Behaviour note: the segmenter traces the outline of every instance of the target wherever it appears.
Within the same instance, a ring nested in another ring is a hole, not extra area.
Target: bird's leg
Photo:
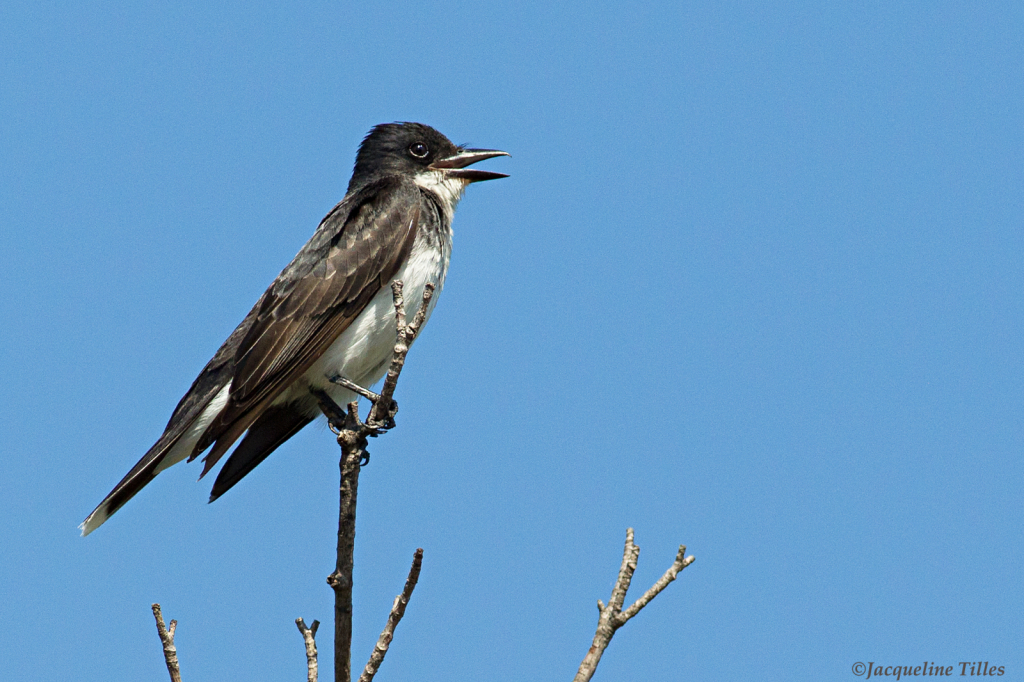
[[[373,403],[380,399],[380,395],[362,387],[355,383],[340,375],[335,375],[328,380],[332,383],[341,386],[358,394]]]
[[[322,412],[328,420],[328,424],[332,432],[338,437],[338,441],[344,452],[348,449],[358,453],[361,467],[369,462],[369,453],[366,449],[367,437],[376,437],[379,433],[379,429],[365,423],[360,418],[358,412],[358,402],[354,401],[348,405],[347,411],[336,403],[324,390],[310,387],[310,392],[316,399]]]
[[[357,414],[354,417],[342,407],[338,405],[328,393],[321,389],[310,387],[310,392],[316,399],[322,412],[327,419],[330,429],[337,435],[341,430],[348,429],[357,429],[363,425]]]
[[[332,383],[341,386],[369,400],[375,407],[381,399],[381,395],[364,388],[342,376],[337,375],[328,379]],[[372,425],[367,425],[378,431],[385,431],[395,427],[396,424],[394,418],[398,410],[398,403],[392,399],[388,409],[384,420],[379,422],[375,421]]]
[[[399,279],[392,283],[396,325],[396,342],[381,394],[375,393],[338,374],[329,378],[329,382],[347,389],[369,400],[372,404],[365,423],[353,416],[355,403],[351,404],[348,414],[331,399],[325,391],[318,389],[311,389],[336,434],[345,428],[352,428],[351,423],[365,431],[365,435],[373,437],[396,426],[395,417],[398,411],[398,405],[393,395],[409,349],[426,320],[427,312],[436,287],[431,283],[425,284],[421,303],[412,321],[407,323],[403,294],[403,284]]]

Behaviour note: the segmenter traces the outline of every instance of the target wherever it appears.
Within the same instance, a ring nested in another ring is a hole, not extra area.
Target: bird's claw
[[[377,421],[367,422],[366,425],[372,432],[370,436],[375,437],[388,431],[396,427],[396,423],[393,416],[389,416],[383,421]]]
[[[398,411],[398,403],[392,399],[386,414],[382,420],[367,420],[366,425],[371,432],[367,435],[374,437],[396,426],[394,418]],[[381,395],[364,388],[340,375],[329,378],[330,382],[348,389],[367,399],[373,406],[371,415],[382,398]]]
[[[398,405],[396,401],[392,399],[391,404],[382,419],[368,419],[367,425],[379,433],[385,432],[395,427],[396,425],[395,417],[398,411]],[[372,415],[377,406],[377,402],[374,402],[374,409],[370,411]],[[378,435],[377,433],[372,435]]]

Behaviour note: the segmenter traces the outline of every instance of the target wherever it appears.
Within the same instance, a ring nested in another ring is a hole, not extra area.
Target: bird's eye
[[[409,148],[409,150],[412,155],[417,158],[425,158],[429,151],[427,146],[422,143],[418,142],[413,144]]]

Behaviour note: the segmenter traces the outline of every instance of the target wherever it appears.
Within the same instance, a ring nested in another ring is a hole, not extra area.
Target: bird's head
[[[376,125],[360,144],[349,190],[385,175],[401,175],[412,178],[423,187],[446,186],[457,188],[459,192],[469,183],[507,177],[507,174],[468,168],[472,164],[498,156],[509,156],[505,151],[459,147],[432,127],[418,123],[405,122]]]

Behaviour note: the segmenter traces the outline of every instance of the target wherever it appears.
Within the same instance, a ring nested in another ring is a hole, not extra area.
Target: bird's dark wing
[[[324,219],[317,233],[269,288],[257,306],[257,313],[235,352],[233,376],[227,404],[206,430],[192,455],[193,459],[212,443],[214,447],[205,459],[204,475],[265,409],[321,356],[382,288],[390,282],[411,249],[419,216],[421,194],[414,184],[396,179],[382,179],[352,194]]]
[[[208,501],[212,502],[232,487],[251,471],[279,446],[312,421],[314,418],[293,404],[272,406],[264,410],[259,417],[249,428],[245,436],[219,471]]]
[[[244,431],[253,425],[270,403],[313,363],[347,327],[383,285],[389,283],[411,248],[419,215],[420,193],[412,183],[386,178],[371,183],[349,194],[324,218],[316,232],[274,282],[205,367],[175,409],[162,436],[81,525],[85,534],[92,531],[146,485],[170,460],[171,451],[219,392],[230,383],[229,400],[218,417],[208,426],[190,454],[190,461],[212,444],[214,448],[205,461],[204,475]],[[258,426],[252,440],[222,483],[237,482],[272,450],[302,427],[297,416],[272,413]]]

